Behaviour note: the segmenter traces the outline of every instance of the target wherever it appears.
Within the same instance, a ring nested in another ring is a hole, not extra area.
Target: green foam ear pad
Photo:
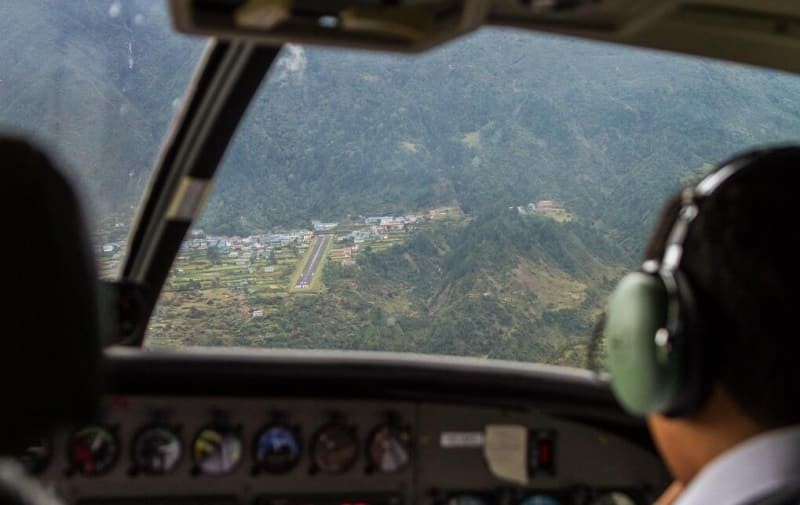
[[[633,272],[624,277],[610,297],[606,315],[604,334],[608,348],[608,364],[611,375],[611,386],[618,400],[629,413],[641,416],[667,408],[677,395],[680,381],[680,362],[674,351],[667,353],[655,343],[655,334],[666,322],[667,293],[659,276],[638,272]]]

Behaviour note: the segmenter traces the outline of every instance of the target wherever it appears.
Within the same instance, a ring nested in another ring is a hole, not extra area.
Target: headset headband
[[[657,347],[668,349],[672,344],[671,340],[679,333],[681,321],[680,312],[681,297],[679,295],[678,274],[684,254],[685,244],[692,224],[698,215],[701,202],[712,195],[727,181],[735,177],[756,158],[764,154],[766,150],[759,150],[738,157],[722,166],[705,177],[693,187],[686,188],[682,193],[680,210],[667,239],[661,261],[648,260],[644,262],[641,268],[643,272],[660,275],[668,295],[667,300],[666,326],[658,330],[654,338]]]
[[[734,177],[744,168],[750,165],[754,158],[759,157],[767,151],[762,150],[749,153],[731,161],[702,179],[696,186],[685,189],[682,194],[682,206],[668,236],[661,262],[656,266],[646,261],[642,268],[647,272],[654,273],[656,271],[674,277],[675,272],[679,269],[683,255],[685,242],[691,225],[699,213],[699,205],[701,201],[709,197],[728,180]]]

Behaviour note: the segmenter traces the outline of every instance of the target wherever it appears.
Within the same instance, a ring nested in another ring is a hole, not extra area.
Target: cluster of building
[[[375,234],[368,230],[355,230],[345,235],[337,236],[337,241],[342,242],[352,241],[355,244],[359,244],[363,243],[367,240],[375,236]]]
[[[412,215],[400,216],[373,216],[364,218],[364,225],[377,225],[381,226],[401,223],[404,224],[413,224],[420,220],[420,216],[410,214]]]
[[[509,207],[509,211],[516,209],[518,213],[525,215],[526,214],[530,214],[538,212],[545,213],[553,211],[563,210],[564,208],[560,203],[554,200],[548,200],[540,200],[534,203],[532,202],[524,206]]]
[[[294,244],[301,247],[308,246],[315,234],[327,232],[338,228],[340,223],[311,220],[312,230],[301,229],[282,233],[259,234],[247,236],[227,236],[206,234],[202,229],[193,230],[188,238],[181,245],[180,252],[203,251],[214,249],[220,254],[235,259],[248,259],[269,258],[274,250]],[[407,231],[424,218],[433,219],[441,216],[432,214],[435,210],[426,215],[372,216],[363,218],[364,226],[337,236],[337,242],[351,242],[353,246],[331,250],[332,257],[346,264],[350,263],[358,250],[358,245],[372,239],[384,238],[389,233]],[[103,258],[120,259],[127,247],[126,240],[101,244],[98,251]]]
[[[180,251],[185,252],[196,250],[216,249],[221,254],[225,254],[233,258],[240,257],[260,257],[269,256],[274,249],[284,247],[293,244],[307,244],[312,239],[314,232],[307,230],[298,230],[285,233],[260,234],[243,237],[239,236],[223,236],[207,235],[201,230],[194,230],[188,239],[183,242]]]
[[[329,231],[334,229],[338,227],[338,223],[332,222],[322,222],[318,220],[312,220],[311,222],[313,230],[316,232],[320,232]]]
[[[359,250],[359,246],[357,244],[352,246],[339,248],[335,248],[330,250],[330,257],[332,260],[337,261],[346,266],[355,264],[355,257]]]
[[[422,217],[415,215],[411,215],[399,216],[376,216],[364,218],[364,224],[370,227],[370,232],[377,234],[381,234],[396,231],[401,231],[405,230],[407,226],[417,223]]]

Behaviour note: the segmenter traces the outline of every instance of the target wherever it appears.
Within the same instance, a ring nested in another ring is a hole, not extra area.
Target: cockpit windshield
[[[646,235],[665,197],[733,153],[753,145],[800,139],[800,80],[779,73],[690,58],[494,28],[417,57],[287,46],[249,111],[227,155],[205,212],[185,241],[151,324],[146,344],[158,348],[190,345],[395,351],[459,355],[585,366],[588,340],[608,294],[621,274],[637,264]]]
[[[404,56],[288,45],[283,49],[230,145],[203,214],[187,235],[149,325],[145,346],[174,349],[190,345],[306,349],[374,350],[457,355],[578,366],[585,366],[590,333],[617,278],[638,263],[645,238],[665,197],[734,153],[758,144],[800,141],[800,79],[781,73],[675,55],[503,29],[486,29],[420,56]],[[0,4],[0,32],[8,42],[0,47],[0,128],[33,135],[67,164],[90,209],[100,266],[107,277],[115,276],[125,251],[128,232],[171,118],[178,108],[205,42],[173,33],[164,2],[144,0],[70,2],[35,0]]]

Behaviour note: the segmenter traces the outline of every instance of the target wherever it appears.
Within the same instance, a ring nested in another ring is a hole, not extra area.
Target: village
[[[309,229],[283,230],[245,236],[229,236],[210,234],[201,229],[193,229],[182,245],[165,288],[167,292],[223,289],[266,295],[317,292],[322,289],[321,275],[326,263],[330,261],[345,267],[355,266],[358,255],[367,250],[378,252],[401,242],[416,230],[430,226],[437,221],[461,221],[466,218],[458,206],[445,206],[413,214],[366,216],[340,222],[311,220]],[[106,277],[111,277],[119,270],[128,242],[124,240],[102,243],[98,248],[100,271]],[[523,214],[539,213],[560,221],[570,220],[571,216],[559,203],[552,200],[542,200],[508,208]]]
[[[222,287],[236,290],[245,287],[273,292],[287,290],[291,292],[301,289],[308,291],[318,290],[321,270],[327,261],[333,261],[345,266],[355,266],[356,256],[367,247],[379,251],[403,240],[409,233],[434,221],[450,219],[462,219],[463,215],[458,207],[439,207],[422,213],[401,215],[364,216],[345,222],[326,222],[312,219],[309,229],[284,230],[246,236],[227,236],[210,234],[200,229],[193,229],[181,246],[166,287],[166,291]],[[115,242],[106,242],[98,246],[99,266],[104,277],[112,277],[119,268],[127,247],[127,240],[123,239]],[[303,284],[301,280],[311,262],[313,249],[325,237],[323,261],[317,262],[309,273],[309,282]]]

